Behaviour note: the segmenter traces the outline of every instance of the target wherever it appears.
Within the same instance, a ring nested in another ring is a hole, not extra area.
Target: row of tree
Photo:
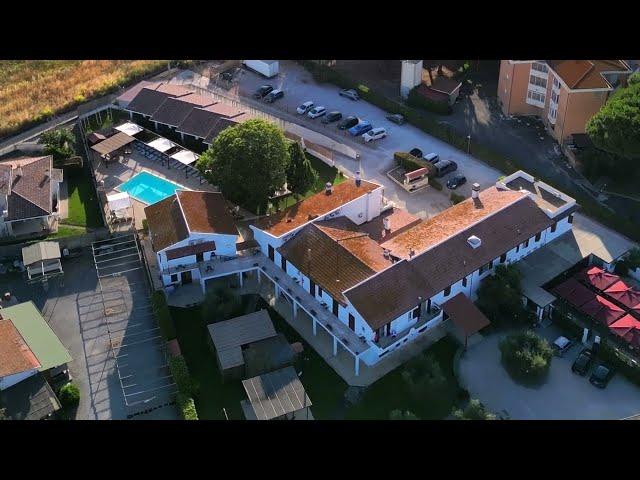
[[[218,135],[211,146],[198,160],[197,167],[212,184],[219,186],[228,200],[239,204],[256,213],[264,213],[272,196],[286,185],[290,191],[299,196],[304,194],[316,183],[318,176],[298,142],[293,142],[288,145],[281,129],[272,123],[261,119],[253,119],[238,125],[227,128]]]

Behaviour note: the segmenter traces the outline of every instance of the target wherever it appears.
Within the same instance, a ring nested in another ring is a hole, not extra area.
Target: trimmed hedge
[[[183,420],[199,420],[195,404],[194,399],[191,397],[182,393],[178,393],[176,400],[181,416]]]
[[[436,190],[441,191],[443,190],[443,186],[439,181],[434,178],[429,177],[429,185]]]
[[[597,355],[601,359],[615,370],[624,376],[630,381],[640,386],[640,367],[631,363],[630,359],[616,348],[603,341]]]
[[[167,341],[174,340],[177,336],[174,323],[167,304],[165,294],[161,291],[154,291],[151,298],[152,307],[158,321],[159,326],[162,336]]]
[[[394,152],[394,160],[403,168],[408,172],[411,172],[421,168],[429,168],[429,174],[432,174],[433,170],[433,166],[428,162],[424,160],[415,157],[407,152]]]
[[[192,396],[196,390],[196,385],[190,374],[185,360],[183,356],[170,356],[168,362],[174,380],[178,388],[179,392],[187,396]]]
[[[428,111],[442,115],[448,115],[452,113],[452,109],[447,102],[438,102],[427,98],[420,94],[417,89],[419,87],[414,87],[409,93],[407,100],[407,104],[410,106],[424,109]]]

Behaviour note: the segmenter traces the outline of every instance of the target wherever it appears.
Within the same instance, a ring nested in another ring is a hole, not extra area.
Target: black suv
[[[274,90],[273,86],[269,85],[264,85],[260,87],[259,87],[253,95],[253,97],[257,99],[261,99],[267,95],[272,91]]]
[[[587,373],[594,359],[593,353],[591,349],[585,348],[579,354],[573,363],[572,368],[572,372],[576,373],[583,376]]]
[[[360,120],[356,117],[352,116],[348,116],[338,124],[338,129],[342,130],[346,130],[358,124]]]
[[[337,111],[334,111],[327,113],[321,121],[321,123],[326,124],[334,122],[339,120],[343,117],[342,116],[341,112]]]
[[[596,366],[589,380],[593,385],[599,388],[604,389],[607,385],[613,376],[615,372],[610,367],[604,364],[600,364]]]

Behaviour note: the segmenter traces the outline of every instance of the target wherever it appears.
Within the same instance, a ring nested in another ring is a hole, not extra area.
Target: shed
[[[449,317],[454,327],[454,335],[462,341],[467,348],[468,340],[482,329],[490,325],[490,321],[476,306],[469,298],[462,293],[459,293],[453,297],[442,305],[442,308],[447,317]]]
[[[242,383],[249,400],[240,401],[243,411],[247,420],[267,420],[278,419],[301,420],[312,419],[310,407],[312,403],[293,367],[288,367],[279,370],[245,380]]]
[[[60,259],[61,255],[58,242],[44,242],[39,242],[23,248],[22,251],[23,263],[26,267],[29,280],[55,275],[62,274],[63,272]]]
[[[49,418],[57,411],[62,408],[56,396],[42,374],[39,373],[26,379],[3,391],[0,391],[0,405],[6,409],[5,414],[10,420],[40,420]]]
[[[275,336],[271,337],[252,343],[242,352],[245,365],[245,374],[248,376],[256,376],[292,365],[296,354],[284,335],[280,333]]]

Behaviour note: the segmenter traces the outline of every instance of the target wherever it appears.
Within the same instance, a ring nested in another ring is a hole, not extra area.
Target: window
[[[482,274],[488,270],[492,269],[493,263],[492,261],[487,264],[484,265],[480,268],[479,273]]]
[[[534,91],[528,90],[527,94],[527,98],[530,100],[543,104],[545,103],[545,94],[542,94]]]
[[[172,274],[170,279],[172,283],[173,282],[177,282],[178,280],[178,275],[176,274]]]
[[[334,299],[333,300],[333,313],[335,316],[339,316],[339,306],[338,302]]]
[[[349,328],[353,331],[355,331],[355,320],[354,316],[350,313],[349,312],[348,318]]]
[[[490,261],[488,265],[488,269],[492,269],[493,267],[493,261],[494,260]]]
[[[321,287],[319,285],[318,288],[318,296],[321,297],[323,296],[323,291]]]
[[[541,234],[540,232],[536,234],[535,238],[535,242],[539,242],[541,238]]]
[[[554,222],[552,226],[551,227],[551,233],[555,232],[557,228],[557,222]]]
[[[465,287],[467,286],[467,277],[464,277],[462,280],[462,286]]]
[[[412,317],[414,319],[418,318],[420,314],[420,308],[418,305],[412,312],[411,318]]]
[[[518,253],[520,248],[520,245],[517,245],[516,249],[516,253]]]
[[[527,239],[524,243],[524,247],[522,248],[527,248],[529,245],[529,239]]]
[[[275,253],[273,246],[269,245],[268,248],[268,258],[272,261],[274,261],[274,257]]]
[[[571,224],[573,223],[573,216],[574,218],[573,214],[570,214],[568,218],[568,223]]]
[[[537,76],[531,75],[530,74],[530,79],[529,83],[546,89],[547,83],[546,79]]]
[[[560,83],[555,76],[553,79],[553,84],[554,88],[559,89],[560,87]]]
[[[286,263],[287,263],[285,258],[281,256],[281,267],[286,273],[287,268]]]
[[[507,254],[505,253],[500,256],[500,263],[504,263],[506,260]]]
[[[558,102],[559,97],[560,96],[553,91],[552,90],[551,97],[552,101],[556,103]]]
[[[204,253],[202,252],[196,254],[196,262],[203,262],[204,260]]]
[[[532,69],[543,73],[547,73],[548,71],[548,69],[546,65],[542,63],[536,62],[534,62],[531,66]]]
[[[451,291],[451,286],[449,286],[445,288],[444,292],[444,296],[446,297],[450,295]]]

